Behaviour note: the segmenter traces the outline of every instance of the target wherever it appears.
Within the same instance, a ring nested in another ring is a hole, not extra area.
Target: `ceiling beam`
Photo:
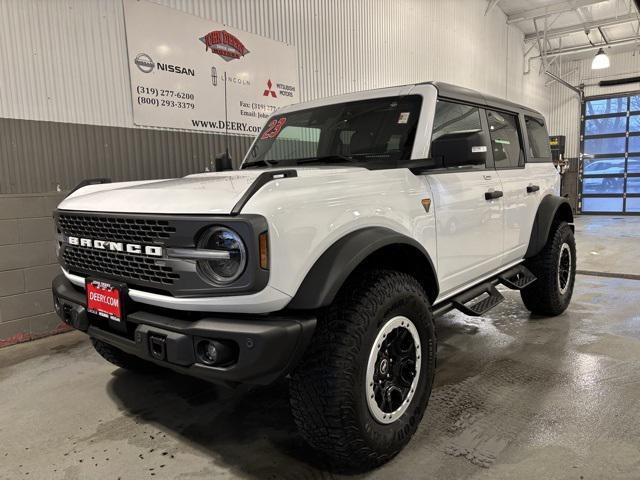
[[[636,36],[612,41],[607,44],[602,43],[602,44],[578,46],[555,49],[546,51],[543,56],[547,58],[557,56],[565,55],[582,53],[591,51],[595,51],[601,48],[621,46],[636,43],[638,39]],[[541,58],[543,55],[539,55],[531,58]]]
[[[508,16],[507,19],[507,23],[510,24],[543,17],[549,15],[560,13],[570,12],[580,8],[601,3],[609,0],[575,0],[571,1],[564,1],[547,5],[545,6],[516,13]]]
[[[502,0],[489,0],[484,14],[485,16]]]
[[[589,22],[593,21],[593,17],[589,8],[587,7],[575,7],[575,0],[568,0],[571,5],[574,6],[575,13],[579,21],[583,23]]]
[[[629,23],[638,20],[638,15],[634,13],[609,18],[570,26],[552,29],[547,32],[547,38],[549,39],[562,37],[574,33],[583,32],[587,30],[597,29],[599,27],[605,27]],[[536,40],[536,33],[525,34],[525,41],[531,41]]]

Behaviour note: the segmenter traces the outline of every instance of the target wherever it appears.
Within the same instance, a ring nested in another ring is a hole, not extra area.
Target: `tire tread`
[[[418,280],[408,274],[387,270],[371,270],[363,273],[348,283],[334,303],[320,317],[314,339],[300,366],[293,372],[290,384],[290,394],[292,414],[302,436],[334,466],[368,469],[381,465],[397,454],[413,435],[421,419],[424,409],[409,424],[400,434],[402,438],[389,451],[381,452],[371,446],[360,430],[356,420],[357,414],[352,397],[358,368],[350,368],[357,364],[360,348],[364,341],[369,321],[382,306],[383,300],[397,293],[409,291],[419,296],[429,306],[428,299]],[[429,389],[432,383],[434,371],[432,367]],[[366,365],[358,367],[367,370]]]
[[[536,314],[548,316],[556,316],[565,311],[571,299],[575,278],[576,259],[575,252],[575,240],[571,229],[568,223],[561,221],[553,224],[547,242],[541,251],[535,256],[527,260],[525,266],[538,278],[531,285],[521,290],[521,297],[527,309]],[[570,289],[565,296],[559,294],[557,282],[557,265],[559,250],[564,242],[569,243],[572,254],[572,272],[570,278],[571,284]]]

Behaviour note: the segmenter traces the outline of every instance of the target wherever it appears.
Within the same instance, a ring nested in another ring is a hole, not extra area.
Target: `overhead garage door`
[[[640,214],[640,92],[623,96],[595,97],[587,98],[583,104],[581,132],[581,150],[583,157],[581,168],[581,181],[582,213],[631,213]]]

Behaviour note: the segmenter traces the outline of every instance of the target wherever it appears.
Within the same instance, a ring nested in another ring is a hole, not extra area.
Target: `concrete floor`
[[[593,479],[640,479],[640,280],[579,275],[571,308],[560,318],[532,318],[523,307],[517,292],[505,291],[506,301],[483,318],[473,318],[453,313],[438,319],[439,357],[436,383],[424,420],[412,442],[393,462],[371,473],[354,478]],[[105,479],[175,478],[184,479],[315,479],[336,477],[324,470],[297,434],[287,407],[286,382],[248,392],[231,391],[177,375],[138,376],[111,366],[95,354],[84,335],[74,332],[0,350],[0,478]],[[640,218],[581,217],[577,223],[580,270],[639,275]]]
[[[640,217],[625,217],[583,216],[576,218],[576,235],[578,243],[578,268],[583,271],[613,273],[620,277],[633,276],[640,278],[640,251],[638,247],[640,239]]]

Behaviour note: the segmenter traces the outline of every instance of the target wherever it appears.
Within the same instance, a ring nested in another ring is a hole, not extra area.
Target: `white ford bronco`
[[[196,174],[178,179],[109,183],[104,181],[84,182],[63,201],[54,213],[62,274],[52,283],[55,309],[64,321],[89,335],[98,353],[117,366],[134,369],[162,366],[178,372],[229,385],[250,384],[264,385],[288,376],[293,416],[304,438],[330,461],[350,469],[370,469],[392,458],[411,439],[425,411],[433,383],[436,361],[435,317],[453,309],[478,317],[504,300],[496,285],[518,290],[526,307],[536,315],[555,316],[566,310],[573,292],[576,264],[572,211],[566,199],[559,196],[560,177],[552,162],[544,119],[539,113],[516,104],[443,83],[433,82],[349,94],[290,106],[276,112],[253,143],[239,170]]]

